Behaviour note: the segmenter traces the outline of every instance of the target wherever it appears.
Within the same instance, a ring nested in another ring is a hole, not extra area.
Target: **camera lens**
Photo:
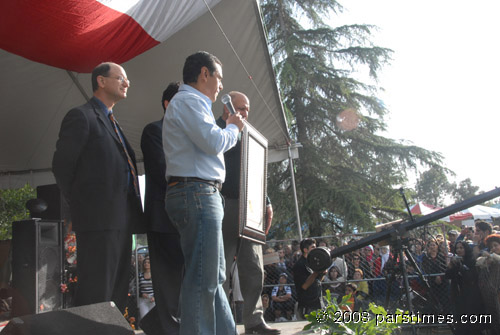
[[[316,272],[320,272],[324,271],[329,268],[332,263],[330,253],[330,249],[326,247],[317,247],[309,252],[307,259],[308,265],[312,270]]]

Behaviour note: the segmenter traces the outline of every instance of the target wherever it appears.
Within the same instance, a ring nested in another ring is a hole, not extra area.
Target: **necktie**
[[[111,122],[120,142],[127,158],[128,163],[130,172],[132,176],[135,193],[138,196],[140,196],[138,179],[137,177],[137,173],[126,147],[119,130],[118,127],[116,120],[112,112],[111,111],[108,115]]]

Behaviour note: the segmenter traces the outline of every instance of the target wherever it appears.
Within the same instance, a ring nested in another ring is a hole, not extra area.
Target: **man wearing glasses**
[[[113,300],[119,309],[124,313],[127,298],[131,251],[131,233],[145,232],[142,224],[142,211],[134,152],[128,142],[113,113],[113,108],[118,101],[126,98],[130,83],[123,68],[117,64],[108,62],[98,65],[92,72],[93,97],[85,104],[69,111],[62,122],[54,156],[52,169],[59,187],[69,204],[71,213],[72,229],[76,232],[77,244],[77,270],[78,282],[75,303],[78,306]]]

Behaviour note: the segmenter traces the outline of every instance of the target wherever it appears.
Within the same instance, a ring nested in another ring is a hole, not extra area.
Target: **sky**
[[[426,149],[439,152],[444,156],[444,165],[456,173],[456,177],[449,177],[450,182],[459,182],[468,178],[484,192],[500,186],[500,150],[498,135],[500,127],[499,89],[500,73],[500,21],[498,17],[500,10],[500,0],[478,0],[473,2],[460,0],[422,0],[418,1],[396,0],[339,0],[345,11],[339,15],[331,17],[333,25],[350,24],[372,24],[379,27],[373,38],[376,45],[394,50],[391,65],[384,67],[380,73],[378,84],[385,89],[378,95],[384,102],[390,112],[386,118],[389,131],[381,135],[395,139],[403,139]],[[407,186],[414,187],[414,174],[413,179]]]

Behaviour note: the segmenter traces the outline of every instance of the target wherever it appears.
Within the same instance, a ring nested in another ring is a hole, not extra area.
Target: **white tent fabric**
[[[461,213],[467,214],[471,214],[474,220],[478,219],[485,220],[491,220],[492,218],[496,218],[500,217],[500,209],[495,208],[481,205],[476,205],[465,210]]]
[[[168,39],[171,35],[197,18],[206,11],[206,7],[203,1],[197,0],[169,1],[161,0],[98,0],[98,1],[111,8],[128,15],[141,25],[148,34],[156,40],[162,42]],[[210,7],[221,0],[206,0]]]
[[[442,218],[442,220],[447,222],[460,221],[470,219],[475,220],[479,219],[484,220],[489,220],[500,217],[500,209],[492,207],[481,205],[476,205],[469,208],[446,217]],[[427,215],[432,213],[443,208],[439,207],[423,203],[424,202],[419,202],[410,208],[412,214],[416,214]]]
[[[490,221],[495,218],[500,218],[500,209],[492,207],[481,205],[476,205],[469,208],[446,217],[442,219],[447,222],[462,221],[462,222],[469,220],[473,222],[475,220],[485,220]]]
[[[141,161],[140,138],[145,125],[162,117],[161,93],[170,81],[182,81],[182,67],[186,56],[201,49],[216,55],[223,62],[224,89],[221,95],[232,90],[242,91],[249,96],[252,105],[248,121],[268,139],[270,148],[285,147],[289,140],[286,122],[268,50],[257,0],[223,0],[213,7],[213,13],[220,26],[208,11],[196,20],[180,29],[164,42],[122,64],[131,82],[128,98],[118,103],[114,109],[119,121],[134,149],[139,162]],[[35,62],[0,49],[0,66],[2,77],[0,84],[0,188],[17,188],[28,182],[33,186],[52,183],[51,162],[62,118],[70,108],[85,103],[86,98],[92,95],[89,74],[72,72]],[[222,104],[218,101],[213,107],[216,118],[222,112]],[[180,5],[182,0],[173,0]]]

